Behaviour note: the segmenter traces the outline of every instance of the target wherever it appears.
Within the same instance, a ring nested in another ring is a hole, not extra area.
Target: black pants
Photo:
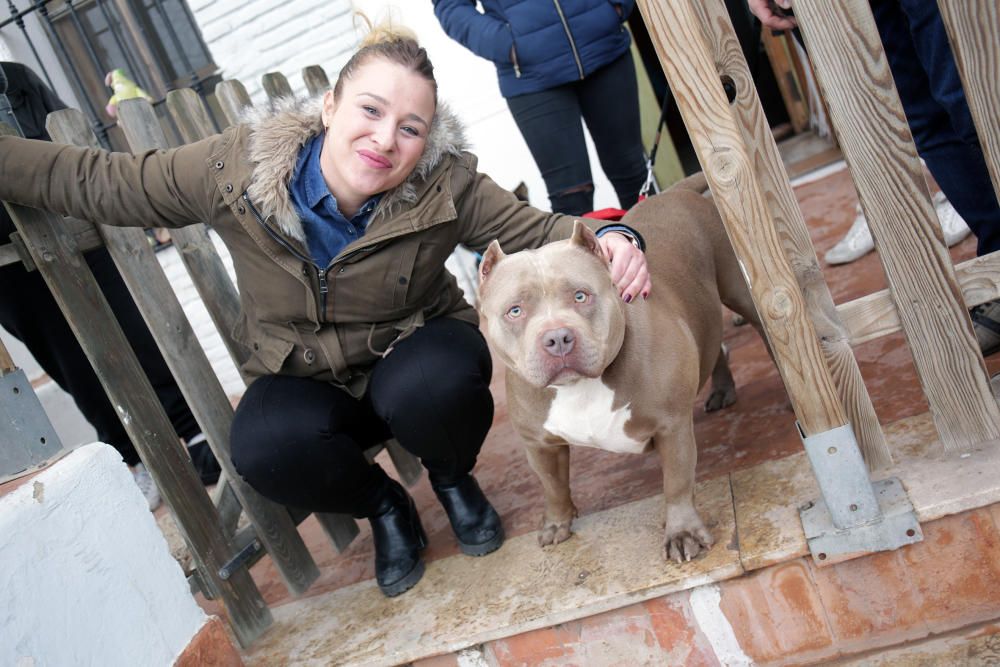
[[[622,56],[583,79],[542,91],[508,98],[507,103],[545,182],[553,212],[579,215],[593,210],[593,182],[581,119],[585,122],[594,142],[602,168],[614,187],[621,207],[627,209],[635,204],[646,176],[645,161],[641,133],[636,74],[630,51],[626,51]]]
[[[312,511],[348,513],[358,517],[371,516],[388,482],[384,470],[366,461],[363,450],[392,436],[406,449],[420,458],[433,480],[446,482],[471,471],[493,418],[493,399],[488,389],[493,365],[484,339],[476,326],[450,318],[435,318],[398,344],[391,354],[375,363],[367,392],[360,401],[332,385],[311,379],[276,375],[260,377],[250,385],[237,408],[231,434],[233,463],[242,477],[261,494],[280,503]]]
[[[19,263],[0,268],[0,325],[23,343],[43,369],[65,391],[71,395],[83,415],[94,427],[100,440],[115,447],[129,466],[139,462],[139,457],[86,356],[39,273],[26,271]],[[179,436],[188,440],[201,431],[106,249],[101,248],[87,253],[86,260]],[[4,222],[5,212],[0,211],[0,228]]]

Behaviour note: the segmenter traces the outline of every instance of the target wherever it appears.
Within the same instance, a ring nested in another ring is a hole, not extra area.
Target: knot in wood
[[[785,320],[791,315],[795,308],[795,303],[791,290],[785,287],[776,287],[767,294],[764,302],[766,317],[770,320]]]
[[[729,186],[738,184],[740,174],[742,170],[741,163],[738,156],[731,148],[725,147],[718,147],[711,155],[709,162],[709,171],[719,185]]]

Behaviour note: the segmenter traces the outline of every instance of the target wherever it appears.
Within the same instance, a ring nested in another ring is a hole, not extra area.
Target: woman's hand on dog
[[[611,276],[623,299],[627,304],[640,295],[645,299],[650,293],[652,286],[645,255],[641,250],[635,247],[630,239],[624,235],[616,232],[610,232],[599,238],[599,242],[611,265]]]

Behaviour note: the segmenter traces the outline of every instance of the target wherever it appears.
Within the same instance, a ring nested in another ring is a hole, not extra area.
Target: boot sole
[[[494,538],[484,543],[478,544],[469,544],[459,541],[459,546],[462,553],[469,556],[478,557],[484,556],[497,550],[502,545],[505,540],[505,533],[503,527],[501,526]]]
[[[400,595],[414,587],[420,580],[425,572],[425,563],[419,559],[413,569],[401,579],[396,582],[384,586],[380,584],[378,585],[383,594],[387,597],[394,597]]]

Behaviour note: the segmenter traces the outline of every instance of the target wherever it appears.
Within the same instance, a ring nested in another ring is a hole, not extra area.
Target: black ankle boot
[[[388,489],[374,516],[368,517],[371,525],[375,550],[375,566],[377,585],[388,598],[400,595],[414,586],[422,577],[425,567],[420,557],[420,551],[426,547],[427,539],[412,499],[398,482],[389,479]]]
[[[498,515],[483,493],[475,479],[470,475],[465,475],[457,480],[443,483],[435,483],[432,479],[432,487],[448,516],[462,552],[467,555],[482,556],[494,551],[502,545],[505,535]]]

